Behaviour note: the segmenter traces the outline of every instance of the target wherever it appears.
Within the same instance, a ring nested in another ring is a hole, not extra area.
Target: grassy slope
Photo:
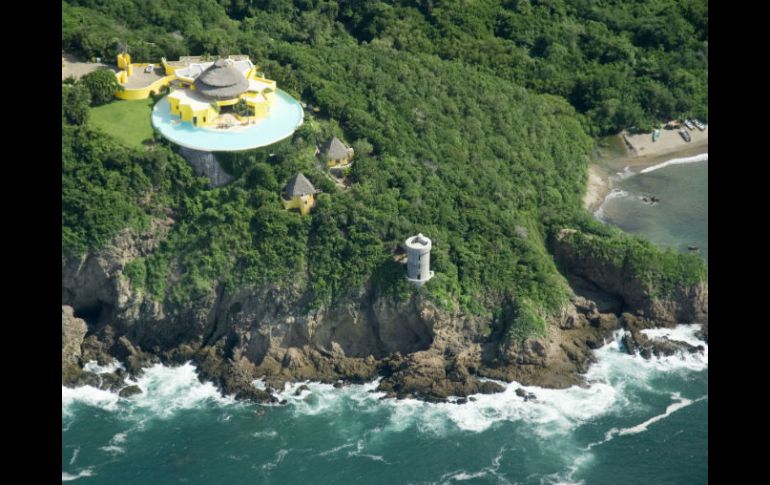
[[[144,141],[152,139],[153,133],[150,118],[152,103],[151,99],[133,101],[117,100],[104,105],[92,108],[90,114],[91,125],[113,136],[120,141],[130,147],[142,149]]]

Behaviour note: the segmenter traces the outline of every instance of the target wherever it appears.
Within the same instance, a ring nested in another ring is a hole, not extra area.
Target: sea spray
[[[167,479],[214,480],[225,475],[262,483],[309,483],[320,480],[326,483],[361,483],[360,477],[367,476],[367,483],[476,484],[527,483],[557,484],[605,483],[589,479],[607,463],[600,458],[613,451],[613,443],[585,448],[605,438],[608,431],[614,429],[612,443],[620,436],[625,440],[660,432],[669,418],[686,412],[702,399],[703,392],[681,391],[682,401],[673,398],[671,385],[707,368],[707,352],[646,360],[624,353],[620,344],[624,332],[619,330],[611,341],[595,351],[597,359],[585,376],[591,386],[556,390],[505,382],[504,393],[472,395],[467,403],[430,403],[407,399],[383,399],[384,393],[376,391],[378,380],[362,385],[334,386],[317,382],[289,383],[276,395],[288,405],[260,405],[237,403],[198,381],[192,364],[176,367],[154,366],[136,381],[145,393],[128,399],[115,399],[113,405],[95,402],[101,420],[112,423],[110,433],[98,440],[78,434],[90,420],[89,404],[72,405],[73,430],[63,434],[68,451],[62,459],[63,481],[91,472],[99,483],[135,483],[129,462],[150,460],[145,443],[153,443],[154,454],[165,458],[154,465]],[[644,331],[651,337],[664,336],[708,347],[697,338],[698,325]],[[520,388],[537,397],[526,402],[515,393]],[[76,469],[70,464],[75,446],[80,447]],[[670,408],[686,399],[692,402],[685,407]],[[168,410],[157,405],[158,400],[166,403]],[[657,396],[651,405],[645,396]],[[309,389],[297,392],[303,384]]]
[[[594,217],[602,221],[606,222],[605,211],[605,207],[608,203],[614,199],[623,198],[627,197],[629,194],[625,191],[617,188],[613,188],[607,195],[599,206],[594,213]]]
[[[211,382],[201,383],[191,362],[187,362],[183,366],[169,367],[159,364],[145,369],[143,375],[135,381],[128,378],[123,382],[127,385],[138,385],[143,392],[128,399],[121,398],[115,393],[89,386],[73,388],[62,386],[62,412],[65,417],[71,416],[73,406],[80,405],[99,408],[106,411],[120,411],[124,418],[139,420],[147,416],[167,418],[179,410],[196,408],[206,402],[222,405],[231,405],[237,402],[231,397],[222,396]],[[102,372],[108,372],[118,367],[114,364],[97,368]]]
[[[642,169],[640,173],[644,174],[672,165],[682,164],[693,163],[704,161],[708,161],[708,153],[703,153],[705,154],[701,154],[689,157],[679,158],[672,159],[656,165]]]

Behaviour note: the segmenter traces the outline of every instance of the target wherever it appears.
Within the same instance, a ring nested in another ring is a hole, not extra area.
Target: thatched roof
[[[194,82],[195,88],[199,93],[211,99],[218,100],[223,100],[235,98],[246,91],[249,87],[249,82],[242,73],[233,67],[233,62],[225,59],[220,59],[199,75]]]
[[[334,160],[338,160],[347,157],[350,153],[351,149],[348,147],[335,136],[330,140],[324,144],[322,151],[328,159]]]
[[[301,173],[296,173],[289,181],[284,190],[285,193],[290,197],[309,195],[317,192],[311,182]]]

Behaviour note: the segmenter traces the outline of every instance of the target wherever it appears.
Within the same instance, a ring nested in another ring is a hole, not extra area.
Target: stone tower
[[[419,287],[429,280],[434,276],[434,272],[430,270],[430,251],[432,246],[431,240],[420,233],[407,239],[405,243],[407,254],[407,279]]]

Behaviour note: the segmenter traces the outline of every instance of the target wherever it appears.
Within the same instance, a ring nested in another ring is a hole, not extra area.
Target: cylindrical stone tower
[[[431,240],[420,233],[407,239],[405,243],[407,254],[407,279],[418,286],[422,286],[426,282],[434,276],[434,272],[430,270],[430,251],[432,246]]]

